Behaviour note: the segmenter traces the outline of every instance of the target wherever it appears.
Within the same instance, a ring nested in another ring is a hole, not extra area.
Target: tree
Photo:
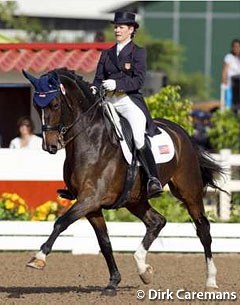
[[[31,18],[31,19],[25,16],[21,16],[15,17],[17,8],[17,5],[15,1],[6,1],[0,3],[0,19],[3,24],[7,27],[15,29],[20,29],[26,31],[29,40],[32,41],[39,41],[43,40],[46,41],[48,37],[49,33],[49,31],[43,29],[43,28],[40,22],[35,18]]]
[[[182,65],[183,61],[183,50],[181,46],[170,40],[153,40],[146,43],[145,46],[147,50],[147,64],[149,70],[157,71],[161,71],[165,72],[169,79],[170,80],[176,80],[181,70]]]
[[[177,86],[181,86],[181,94],[183,98],[187,98],[193,101],[206,100],[210,98],[211,79],[203,74],[199,72],[191,73],[187,73],[183,72],[184,53],[184,49],[173,41],[169,40],[158,40],[146,43],[147,55],[147,62],[149,70],[158,71],[163,71],[168,77],[170,85]]]

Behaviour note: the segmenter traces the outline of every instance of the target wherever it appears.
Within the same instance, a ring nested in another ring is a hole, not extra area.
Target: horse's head
[[[57,73],[53,71],[53,72],[43,75],[39,79],[33,76],[25,71],[23,71],[24,76],[31,82],[34,87],[35,91],[33,97],[33,103],[39,114],[42,122],[43,142],[43,149],[47,151],[52,154],[55,154],[62,146],[59,140],[59,135],[63,127],[61,118],[62,114],[62,100],[65,94],[65,90],[63,86]]]
[[[47,73],[38,78],[35,77],[25,71],[23,71],[24,76],[31,82],[35,90],[33,97],[33,103],[39,114],[42,122],[43,142],[43,149],[54,155],[56,152],[74,139],[78,133],[76,131],[75,135],[68,135],[74,132],[74,127],[80,122],[81,114],[88,115],[88,110],[91,110],[96,105],[96,101],[89,88],[89,85],[82,78],[66,68],[60,68]],[[65,138],[67,132],[68,139]]]

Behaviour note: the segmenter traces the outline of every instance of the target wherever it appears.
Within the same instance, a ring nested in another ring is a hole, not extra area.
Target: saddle
[[[131,164],[128,165],[123,191],[120,196],[115,203],[111,206],[105,208],[116,209],[122,207],[127,202],[129,194],[132,188],[137,172],[137,165],[136,150],[133,139],[133,135],[131,127],[128,121],[124,117],[117,113],[114,107],[111,103],[103,102],[102,106],[103,110],[103,115],[105,119],[105,124],[107,128],[110,140],[113,145],[119,146],[120,141],[126,143],[130,152],[132,156]]]
[[[103,114],[105,121],[105,125],[107,129],[109,137],[110,140],[113,145],[119,146],[119,142],[125,140],[128,147],[132,154],[134,150],[134,146],[133,135],[132,130],[130,124],[127,119],[124,118],[121,114],[117,113],[114,107],[111,103],[104,102],[102,105],[103,110]]]

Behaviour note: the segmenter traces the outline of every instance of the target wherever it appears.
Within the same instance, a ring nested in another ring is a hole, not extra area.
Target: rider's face
[[[123,43],[128,40],[131,39],[131,36],[134,31],[134,27],[132,26],[125,25],[119,24],[115,24],[114,29],[115,36],[118,43]]]

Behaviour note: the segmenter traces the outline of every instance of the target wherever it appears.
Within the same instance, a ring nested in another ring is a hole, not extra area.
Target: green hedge
[[[153,199],[150,201],[153,208],[166,217],[167,221],[172,222],[189,222],[191,219],[186,210],[180,202],[168,192],[164,192],[159,198]],[[110,210],[104,211],[104,215],[106,220],[109,221],[139,221],[139,219],[137,218],[129,212],[126,208],[123,208],[116,211],[114,210]]]
[[[182,99],[180,92],[181,88],[178,86],[169,86],[162,88],[160,92],[151,96],[146,98],[146,102],[153,118],[164,118],[174,122],[182,126],[189,134],[193,134],[192,118],[191,120],[190,114],[192,110],[192,102],[187,99]]]

